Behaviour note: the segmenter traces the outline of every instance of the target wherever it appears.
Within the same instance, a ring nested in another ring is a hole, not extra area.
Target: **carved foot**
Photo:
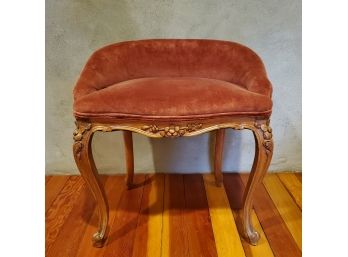
[[[251,245],[252,245],[256,246],[258,241],[259,241],[260,237],[259,233],[256,231],[250,231],[246,233],[245,237]]]
[[[128,190],[134,189],[135,188],[139,186],[139,185],[136,184],[138,183],[135,183],[133,178],[133,176],[131,180],[127,179],[130,177],[126,177],[125,181],[127,189]]]
[[[99,248],[103,247],[105,243],[106,239],[105,235],[101,234],[103,233],[97,232],[93,235],[92,239],[93,245],[93,246]]]

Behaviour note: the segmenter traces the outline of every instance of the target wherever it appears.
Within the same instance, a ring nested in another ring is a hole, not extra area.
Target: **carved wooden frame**
[[[76,121],[76,128],[73,134],[74,141],[73,148],[74,157],[79,170],[91,191],[97,203],[97,207],[99,214],[99,226],[98,230],[93,237],[93,242],[96,247],[102,247],[106,237],[106,233],[108,222],[108,205],[104,190],[101,185],[98,178],[98,173],[93,158],[91,146],[91,141],[95,132],[99,131],[106,132],[121,130],[124,132],[124,140],[126,153],[127,169],[127,177],[126,182],[129,188],[132,186],[134,171],[134,159],[133,154],[132,131],[153,138],[192,136],[216,130],[216,136],[214,160],[214,170],[217,186],[222,186],[222,160],[223,144],[225,129],[230,128],[237,130],[246,129],[253,131],[255,142],[255,156],[252,168],[244,194],[243,201],[243,206],[241,210],[242,224],[240,232],[247,241],[255,246],[259,239],[259,235],[255,230],[252,224],[251,218],[251,214],[253,199],[253,195],[258,184],[260,184],[268,169],[272,157],[273,147],[272,131],[269,125],[269,117],[238,117],[234,116],[229,117],[212,118],[191,120],[175,120],[169,121],[147,120],[115,119],[111,118],[99,119],[82,119],[78,118]]]

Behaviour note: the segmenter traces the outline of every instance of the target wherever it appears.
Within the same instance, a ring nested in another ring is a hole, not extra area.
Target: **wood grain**
[[[279,212],[286,225],[295,241],[298,247],[302,250],[302,214],[300,209],[293,200],[279,179],[276,174],[271,174],[264,178],[264,184],[271,198]]]
[[[146,179],[150,182],[145,185],[142,199],[141,208],[138,225],[136,229],[136,232],[133,250],[133,257],[161,257],[161,247],[158,247],[161,245],[162,233],[162,222],[163,206],[164,184],[164,174],[156,174],[154,175],[148,175]]]
[[[229,257],[234,257],[245,256],[245,254],[234,219],[224,187],[216,187],[215,183],[214,178],[211,174],[206,174],[208,175],[203,175],[205,188],[209,207],[210,214],[218,256]]]
[[[81,190],[84,184],[82,177],[78,176],[70,176],[62,190],[52,204],[46,213],[45,225],[46,233],[46,254],[52,245],[56,240],[61,228],[65,223],[67,218],[76,202],[81,192]]]
[[[79,243],[83,235],[87,225],[88,220],[89,221],[95,207],[95,201],[92,201],[93,197],[89,189],[85,186],[82,191],[77,200],[72,210],[64,224],[61,229],[59,234],[56,239],[54,243],[47,254],[52,257],[58,257],[75,256],[78,250]]]
[[[135,231],[138,224],[138,219],[141,206],[141,201],[144,187],[141,183],[140,185],[129,190],[123,190],[122,193],[121,198],[117,207],[117,212],[113,224],[111,224],[108,239],[106,243],[106,249],[104,255],[106,257],[128,257],[132,256],[133,252],[134,241],[135,235]],[[144,181],[145,177],[144,175],[135,175],[134,178],[136,184]]]
[[[48,175],[46,175],[45,178],[45,184],[47,184],[49,180],[50,180],[52,176]]]
[[[134,158],[133,145],[133,141],[132,132],[130,131],[123,131],[123,135],[125,151],[126,167],[127,172],[126,179],[127,186],[130,188],[131,187],[133,183],[134,171]]]
[[[94,200],[84,184],[80,176],[67,176],[67,181],[46,213],[46,257],[65,256],[73,257],[132,256],[188,256],[192,257],[201,256],[272,256],[272,252],[276,257],[301,257],[301,250],[294,238],[299,234],[291,233],[285,221],[292,221],[294,207],[301,212],[291,195],[277,175],[267,175],[265,181],[270,177],[272,181],[267,184],[273,188],[268,192],[263,184],[256,187],[254,203],[254,210],[251,214],[252,221],[256,229],[261,235],[261,239],[256,247],[251,246],[244,241],[237,232],[235,219],[238,226],[239,220],[238,211],[242,205],[242,196],[247,180],[248,175],[224,174],[224,185],[220,188],[216,187],[214,175],[205,175],[204,180],[201,174],[183,175],[169,175],[158,174],[148,175],[144,184],[145,175],[135,176],[135,189],[128,190],[124,182],[125,176],[108,176],[104,186],[110,207],[110,224],[108,236],[104,248],[94,248],[91,243],[91,235],[95,232],[98,225],[98,218]],[[278,208],[284,212],[282,216]]]
[[[261,185],[256,189],[254,206],[256,213],[258,217],[263,230],[269,242],[275,256],[284,257],[301,257],[301,252],[297,245],[273,202],[265,188],[263,184],[259,184]],[[245,186],[248,178],[248,174],[242,174],[241,178]]]
[[[289,193],[301,210],[302,210],[302,184],[298,179],[295,174],[291,173],[281,173],[277,174],[279,178]]]
[[[79,244],[79,248],[76,256],[81,257],[86,257],[84,256],[93,257],[102,257],[107,247],[99,248],[93,247],[91,243],[93,241],[91,240],[93,233],[95,233],[98,223],[98,212],[96,208],[95,208],[91,217],[87,224],[85,231],[81,240]],[[117,207],[122,194],[122,192],[126,190],[124,183],[124,176],[108,176],[105,185],[105,192],[106,192],[110,208],[109,218],[111,224],[113,223],[117,212]]]
[[[210,218],[209,209],[205,191],[203,177],[199,174],[185,175],[184,176],[185,204],[186,213],[185,214],[185,228],[188,234],[189,252],[191,257],[197,256],[206,257],[217,257],[217,252],[215,244],[214,235]]]
[[[163,221],[162,244],[162,257],[184,257],[189,256],[188,245],[188,237],[187,232],[185,228],[185,197],[183,175],[176,175],[168,174],[165,176],[164,203]]]
[[[63,188],[69,177],[67,176],[54,176],[53,178],[49,177],[50,179],[46,181],[45,194],[45,211],[47,211],[50,207],[53,202],[56,198]]]
[[[239,174],[230,174],[224,174],[224,184],[227,196],[231,207],[233,212],[234,218],[240,222],[239,217],[239,211],[242,206],[242,199],[245,186],[240,178]],[[257,245],[253,246],[244,240],[241,240],[243,245],[244,250],[247,257],[251,256],[274,257],[273,253],[269,243],[263,231],[258,218],[255,213],[255,211],[252,211],[252,221],[256,230],[260,235],[260,239]],[[240,229],[241,225],[237,224]]]
[[[298,178],[301,183],[302,183],[302,172],[297,172],[299,173],[295,173],[296,177]]]

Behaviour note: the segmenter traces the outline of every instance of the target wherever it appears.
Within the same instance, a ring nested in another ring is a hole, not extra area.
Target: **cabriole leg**
[[[104,191],[99,180],[97,171],[92,154],[91,143],[94,132],[90,123],[76,122],[76,128],[74,132],[74,139],[73,150],[75,161],[79,170],[87,185],[91,191],[96,201],[99,214],[99,227],[97,232],[93,236],[93,240],[94,246],[98,247],[102,247],[106,237],[106,232],[108,221],[108,203],[107,203]]]
[[[126,183],[129,190],[131,188],[133,184],[134,170],[134,160],[133,145],[132,132],[130,131],[123,131],[123,135],[125,148],[126,166],[127,170]]]
[[[214,159],[214,167],[215,181],[217,186],[220,187],[222,186],[223,181],[222,168],[223,148],[224,143],[225,129],[218,129],[216,132],[215,144]]]
[[[270,122],[257,122],[252,130],[254,135],[256,148],[254,162],[252,168],[245,191],[243,199],[243,208],[242,212],[243,232],[245,237],[251,245],[256,245],[258,241],[260,236],[255,230],[252,224],[251,217],[252,208],[253,200],[253,196],[255,192],[256,187],[261,183],[267,171],[272,157],[273,151],[273,146],[272,131],[268,124]]]

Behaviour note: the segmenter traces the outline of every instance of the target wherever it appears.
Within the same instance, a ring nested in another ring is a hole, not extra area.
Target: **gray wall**
[[[271,123],[274,130],[275,150],[270,170],[275,171],[290,171],[301,170],[301,57],[301,0],[263,0],[259,1],[247,0],[202,0],[198,1],[170,0],[153,0],[149,1],[133,0],[83,0],[46,0],[46,173],[77,173],[72,154],[72,134],[74,127],[74,120],[72,114],[72,92],[74,84],[85,62],[93,51],[107,44],[122,41],[149,38],[204,38],[230,40],[242,43],[255,50],[263,59],[274,87],[274,110]],[[141,172],[206,172],[211,170],[211,143],[213,139],[208,133],[194,138],[166,139],[149,139],[139,135],[134,135],[135,147],[136,171]],[[93,144],[96,163],[100,171],[106,173],[123,172],[125,167],[121,132],[96,134]],[[229,131],[226,139],[223,170],[228,171],[250,171],[254,150],[254,143],[252,135],[249,131]]]

